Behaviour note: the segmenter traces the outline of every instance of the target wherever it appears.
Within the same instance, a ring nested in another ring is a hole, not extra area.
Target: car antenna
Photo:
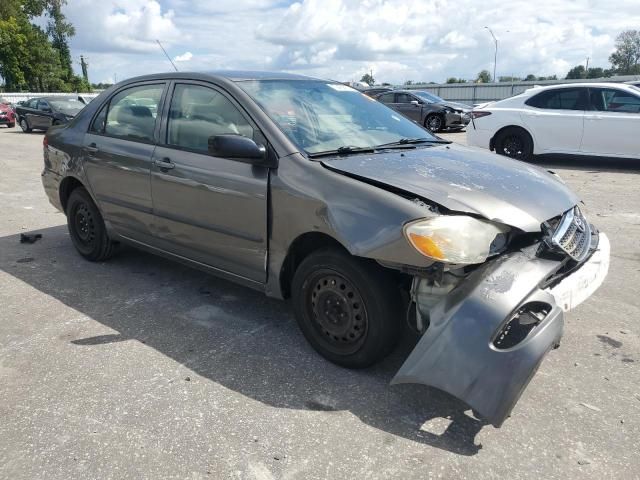
[[[159,40],[157,38],[156,41],[164,53],[164,54],[170,62],[175,70],[177,72],[178,72],[178,68],[176,66],[169,56]]]

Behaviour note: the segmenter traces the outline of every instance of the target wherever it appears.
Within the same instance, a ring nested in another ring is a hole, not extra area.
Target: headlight
[[[437,261],[456,264],[475,264],[484,262],[492,251],[492,243],[498,238],[504,238],[504,234],[510,230],[507,226],[462,215],[445,215],[427,219],[419,220],[405,225],[404,232],[407,239],[416,250],[426,257]]]

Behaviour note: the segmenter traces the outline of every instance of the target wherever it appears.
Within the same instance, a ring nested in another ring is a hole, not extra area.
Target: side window
[[[383,103],[394,103],[394,93],[387,93],[378,97],[378,100]]]
[[[590,95],[591,103],[593,110],[623,113],[640,113],[640,97],[621,90],[613,89],[592,89]]]
[[[108,103],[102,107],[100,111],[96,116],[91,124],[90,131],[94,133],[104,133],[106,123]]]
[[[38,99],[33,99],[28,101],[27,106],[28,108],[37,109]]]
[[[159,104],[165,84],[157,85],[147,85],[129,88],[118,93],[111,99],[104,129],[105,134],[132,140],[152,141]]]
[[[238,109],[223,95],[215,90],[207,87],[196,85],[178,84],[175,88],[169,114],[167,143],[171,145],[204,152],[208,152],[208,139],[212,136],[224,134],[236,134],[252,138],[254,132],[253,128]]]
[[[412,95],[404,93],[399,93],[397,94],[396,95],[396,103],[412,103],[410,102],[416,99],[412,96]]]
[[[50,105],[45,101],[44,100],[40,100],[37,106],[38,110],[43,111],[50,111],[51,109]]]
[[[570,110],[585,110],[587,105],[586,98],[586,89],[582,88],[568,88],[564,89],[555,89],[542,92],[526,101],[527,105],[543,109]]]

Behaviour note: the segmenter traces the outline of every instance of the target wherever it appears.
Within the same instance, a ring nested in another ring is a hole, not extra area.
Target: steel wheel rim
[[[314,274],[309,283],[310,287],[307,293],[307,309],[312,325],[327,348],[335,353],[345,355],[353,353],[359,349],[366,337],[368,329],[368,315],[361,294],[349,280],[339,273],[332,270],[323,270]]]
[[[74,214],[74,229],[75,235],[78,241],[85,246],[89,246],[93,244],[95,237],[96,229],[95,220],[92,213],[85,203],[79,205]]]
[[[433,116],[427,120],[429,130],[434,131],[438,131],[441,127],[441,123],[442,125],[441,119],[437,116]]]
[[[509,157],[518,159],[523,158],[524,154],[524,143],[520,137],[516,135],[513,135],[506,138],[503,142],[502,151],[505,155]]]

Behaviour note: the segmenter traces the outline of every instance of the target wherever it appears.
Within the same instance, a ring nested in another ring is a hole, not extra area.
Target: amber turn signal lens
[[[409,235],[412,242],[415,248],[425,255],[431,258],[436,259],[442,260],[445,258],[443,253],[440,249],[431,238],[411,233]]]

